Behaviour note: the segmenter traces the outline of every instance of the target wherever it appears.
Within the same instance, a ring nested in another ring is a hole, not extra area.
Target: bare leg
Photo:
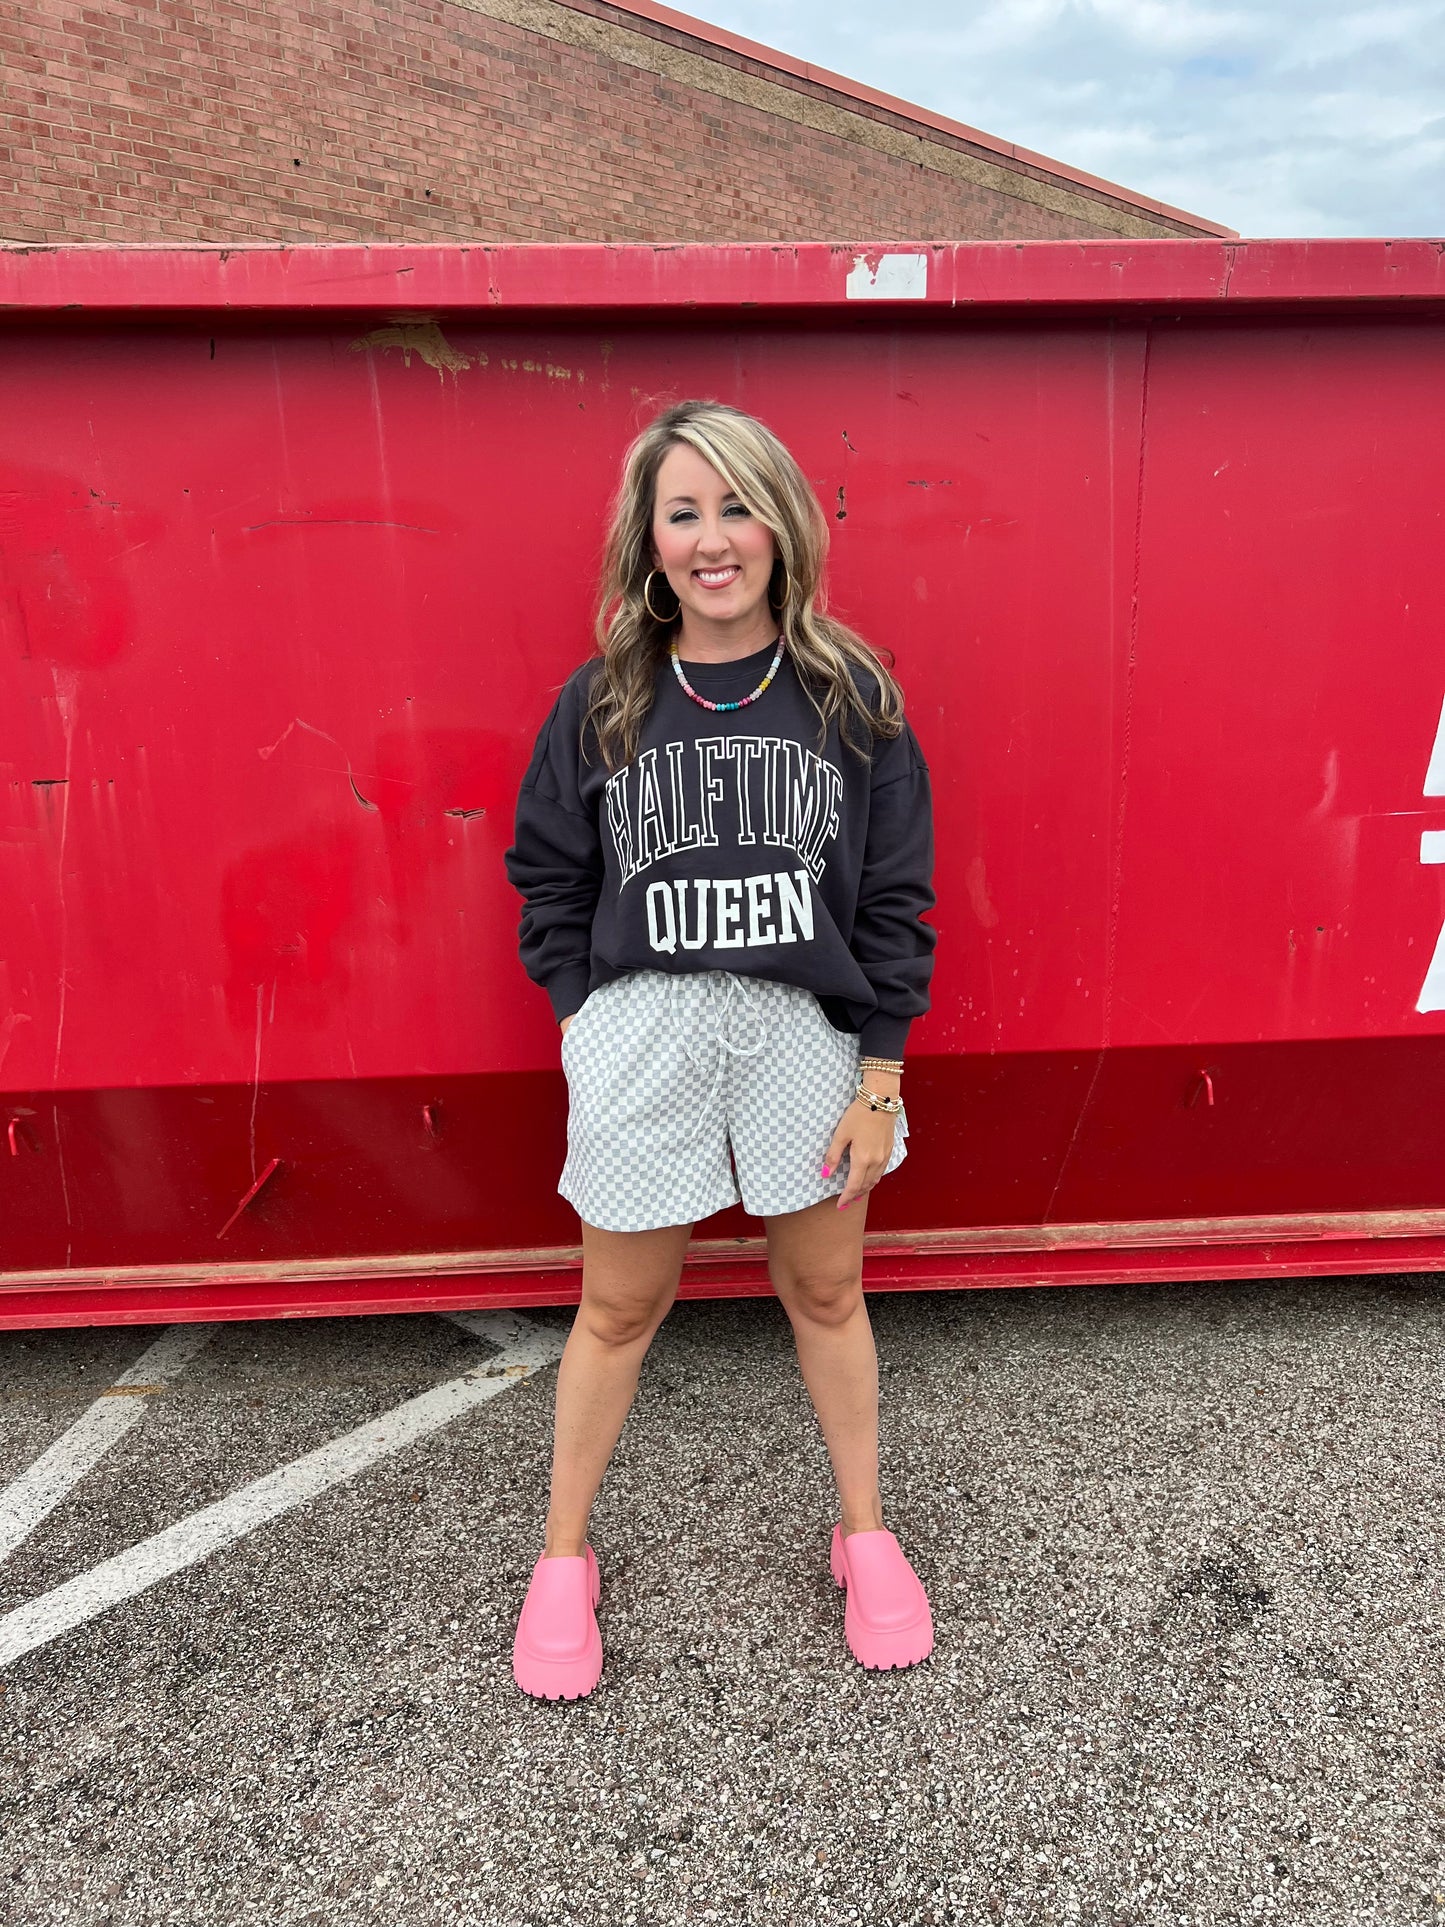
[[[583,1294],[558,1372],[551,1491],[544,1552],[547,1557],[580,1555],[585,1547],[590,1511],[635,1395],[641,1365],[653,1337],[674,1301],[691,1224],[635,1233],[607,1232],[583,1223]]]
[[[771,1279],[792,1324],[800,1367],[825,1439],[839,1493],[843,1533],[881,1528],[883,1524],[878,1471],[878,1368],[872,1331],[861,1283],[862,1247],[867,1194],[842,1214],[831,1197],[807,1209],[766,1219]]]

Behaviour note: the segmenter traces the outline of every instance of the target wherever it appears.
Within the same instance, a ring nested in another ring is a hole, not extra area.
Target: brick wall
[[[22,241],[611,240],[895,240],[1176,235],[1221,230],[1048,166],[821,80],[731,38],[684,30],[659,7],[637,11],[595,0],[112,0],[25,0],[0,16],[5,115],[0,130],[0,238]]]

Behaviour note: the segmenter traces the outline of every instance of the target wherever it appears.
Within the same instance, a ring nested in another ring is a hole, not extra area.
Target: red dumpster
[[[1438,241],[1190,241],[931,246],[0,247],[0,907],[0,1323],[42,1325],[569,1301],[580,1285],[576,1218],[557,1194],[566,1110],[555,1023],[516,959],[517,903],[502,866],[521,769],[556,687],[588,651],[599,544],[623,446],[666,400],[713,394],[761,414],[796,450],[833,521],[833,607],[894,658],[933,774],[939,846],[933,1003],[909,1039],[910,1157],[871,1200],[866,1279],[877,1288],[1436,1268],[1445,1258],[1445,661],[1438,584],[1445,553],[1445,253]],[[693,1296],[767,1289],[760,1225],[736,1209],[698,1226],[682,1289]]]

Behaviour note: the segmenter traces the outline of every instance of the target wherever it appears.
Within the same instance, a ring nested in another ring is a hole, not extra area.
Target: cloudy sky
[[[1255,0],[1239,6],[1185,0],[872,0],[675,0],[686,12],[1253,236],[1445,235],[1445,1]]]

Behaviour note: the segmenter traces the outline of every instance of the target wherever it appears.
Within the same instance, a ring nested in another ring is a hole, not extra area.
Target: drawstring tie
[[[762,1009],[743,978],[734,972],[699,973],[707,990],[707,1016],[714,1026],[701,1032],[701,1043],[719,1045],[713,1085],[704,1104],[700,1105],[696,1125],[686,1141],[690,1146],[707,1120],[725,1069],[727,1052],[739,1057],[755,1057],[762,1051],[767,1041]],[[702,1062],[702,1052],[694,1049],[688,1021],[677,1000],[681,981],[679,975],[670,975],[668,995],[670,1015],[686,1055],[693,1064]],[[735,993],[739,994],[755,1021],[756,1041],[750,1045],[739,1044],[728,1034],[727,1025]],[[718,977],[727,979],[720,1009],[716,995]]]

